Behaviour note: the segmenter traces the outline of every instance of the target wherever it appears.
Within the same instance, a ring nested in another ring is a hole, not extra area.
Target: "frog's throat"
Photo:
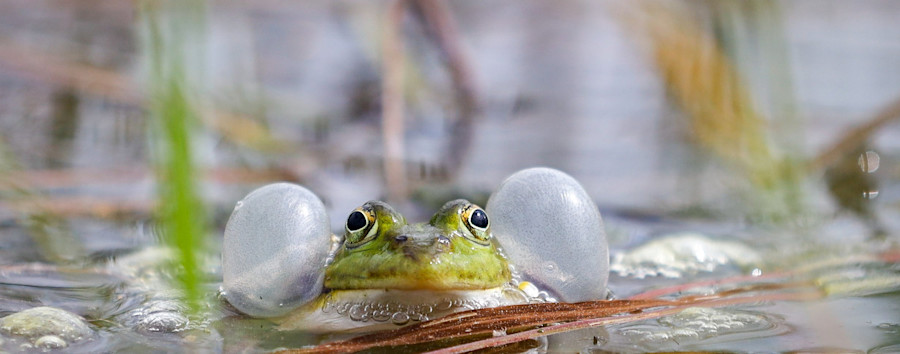
[[[396,326],[420,322],[441,317],[454,312],[482,308],[527,303],[535,300],[508,282],[500,287],[480,290],[455,290],[447,291],[366,289],[368,290],[338,290],[332,291],[305,305],[287,316],[274,320],[280,324],[279,330],[292,330],[301,329],[313,332],[332,332],[341,331],[354,332],[396,328]]]

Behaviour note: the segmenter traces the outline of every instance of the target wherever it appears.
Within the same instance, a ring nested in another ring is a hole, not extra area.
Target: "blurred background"
[[[178,250],[186,287],[201,295],[197,281],[219,270],[202,268],[204,254],[218,254],[221,232],[236,201],[255,188],[278,180],[302,184],[318,194],[328,207],[334,230],[341,230],[347,213],[370,198],[388,200],[411,220],[423,220],[447,200],[464,197],[482,204],[503,178],[522,168],[549,165],[579,179],[604,213],[613,249],[627,248],[661,233],[688,227],[722,235],[752,232],[760,244],[822,242],[837,246],[864,243],[879,249],[896,247],[900,225],[900,45],[900,2],[892,1],[457,1],[230,1],[0,0],[0,266],[27,264],[95,265],[167,240]],[[10,313],[27,306],[5,297],[3,312]]]

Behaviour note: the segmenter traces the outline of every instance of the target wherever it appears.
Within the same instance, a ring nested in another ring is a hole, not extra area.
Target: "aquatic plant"
[[[152,117],[152,142],[154,146],[154,162],[159,180],[158,186],[159,200],[158,215],[164,226],[164,238],[176,251],[177,280],[183,291],[187,305],[195,312],[199,310],[202,299],[199,258],[207,231],[207,218],[197,186],[197,170],[193,158],[192,135],[195,131],[199,120],[196,106],[188,93],[188,73],[184,64],[187,48],[186,38],[188,34],[201,28],[204,6],[203,1],[167,2],[148,2],[142,3],[141,9],[146,32],[144,41],[148,70],[148,88],[150,113]]]
[[[772,135],[774,121],[787,125],[796,125],[791,102],[777,102],[774,109],[782,116],[766,117],[760,110],[740,69],[737,55],[729,56],[722,44],[738,46],[738,41],[727,42],[735,30],[721,23],[718,29],[724,41],[718,41],[686,13],[688,9],[648,2],[644,3],[626,17],[633,30],[647,39],[650,55],[673,102],[685,112],[689,140],[703,152],[709,153],[748,181],[753,190],[743,196],[755,206],[755,211],[767,218],[782,219],[803,210],[799,186],[803,165],[797,162],[797,152],[779,148]],[[740,5],[730,3],[709,3],[713,11],[719,10],[719,19],[740,12],[735,7]],[[772,22],[778,23],[776,4],[765,3],[753,11],[766,11]],[[787,74],[785,70],[767,76],[773,86]],[[780,53],[772,49],[769,54],[777,59]],[[782,142],[791,140],[781,137]],[[779,97],[781,101],[790,100]]]

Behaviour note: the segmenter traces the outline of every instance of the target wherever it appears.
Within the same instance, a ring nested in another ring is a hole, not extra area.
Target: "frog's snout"
[[[451,242],[449,238],[444,235],[432,236],[420,235],[416,233],[409,234],[402,233],[391,237],[392,246],[406,257],[414,261],[418,261],[422,259],[429,259],[440,253],[449,250]]]

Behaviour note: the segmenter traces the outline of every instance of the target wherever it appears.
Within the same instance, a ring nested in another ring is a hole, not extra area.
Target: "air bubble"
[[[876,152],[869,150],[859,156],[858,163],[861,170],[866,173],[873,173],[878,170],[880,163],[880,156]]]
[[[371,318],[375,321],[381,322],[385,322],[390,319],[391,319],[391,313],[387,311],[383,310],[377,310],[372,313]]]
[[[453,306],[453,301],[449,299],[444,299],[439,302],[439,303],[435,305],[434,309],[438,311],[445,311],[450,310]]]
[[[336,312],[340,315],[346,315],[350,307],[350,304],[342,304],[338,306],[336,306]]]
[[[408,314],[407,314],[403,312],[396,312],[398,313],[394,313],[391,317],[391,322],[394,324],[398,325],[402,325],[408,323],[410,319]]]
[[[357,321],[363,321],[361,322],[367,321],[368,315],[365,307],[359,304],[355,304],[350,308],[349,312],[349,316],[352,320]]]
[[[60,349],[68,346],[68,343],[60,337],[53,335],[46,335],[41,337],[34,342],[34,346],[46,350]]]
[[[554,272],[556,269],[556,267],[554,263],[552,262],[546,262],[545,265],[546,270],[549,272]]]
[[[429,305],[425,304],[427,305],[420,305],[416,307],[416,312],[427,315],[433,312],[433,307]]]

